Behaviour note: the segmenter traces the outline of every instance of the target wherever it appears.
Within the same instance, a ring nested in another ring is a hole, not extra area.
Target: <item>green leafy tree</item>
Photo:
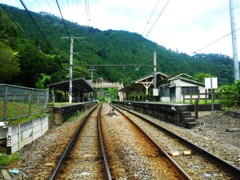
[[[227,106],[234,106],[240,103],[239,101],[240,89],[240,81],[237,81],[236,84],[226,85],[221,86],[218,90],[219,92],[221,89],[222,93],[223,99],[225,99],[225,103],[223,103]]]
[[[41,74],[41,76],[38,80],[36,84],[36,88],[42,89],[46,88],[47,85],[51,83],[50,82],[51,77],[50,76],[45,74]]]
[[[19,56],[21,72],[20,72],[18,77],[18,82],[22,85],[30,87],[35,87],[35,86],[39,79],[41,79],[41,74],[47,72],[49,72],[48,60],[49,59],[31,43],[30,42],[26,42],[26,43],[20,45],[19,50]]]
[[[6,81],[11,79],[12,77],[17,75],[20,71],[19,63],[16,57],[11,48],[1,43],[0,44],[0,78],[0,82],[3,83]]]
[[[0,41],[4,43],[9,45],[13,45],[15,42],[15,38],[19,37],[19,36],[22,32],[22,30],[18,24],[10,19],[10,18],[4,10],[0,7],[0,22],[1,26],[0,31]]]
[[[212,75],[207,73],[199,72],[201,73],[197,73],[195,76],[198,80],[200,82],[204,83],[205,79],[205,78],[209,78],[213,76]]]

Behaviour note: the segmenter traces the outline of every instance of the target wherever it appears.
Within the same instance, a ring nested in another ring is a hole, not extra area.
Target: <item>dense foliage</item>
[[[46,87],[46,84],[67,79],[69,64],[69,39],[62,39],[68,35],[61,19],[48,13],[31,13],[37,24],[44,35],[44,38],[32,20],[25,11],[5,5],[1,5],[0,12],[0,22],[1,26],[0,33],[0,56],[1,60],[0,65],[0,73],[5,75],[0,77],[0,82],[5,83],[9,83],[41,88]],[[153,64],[153,52],[155,48],[157,52],[157,70],[169,75],[174,75],[183,72],[196,77],[201,80],[209,75],[218,77],[220,84],[228,84],[233,82],[233,62],[229,57],[218,54],[197,54],[192,56],[182,53],[175,52],[148,40],[138,34],[125,31],[119,31],[111,30],[103,31],[90,27],[81,26],[73,22],[65,21],[70,34],[77,37],[83,37],[83,39],[74,39],[74,78],[82,77],[85,78],[90,78],[90,73],[85,65],[100,64],[133,64],[148,65]],[[137,71],[132,67],[94,67],[98,70],[94,72],[94,82],[99,78],[106,79],[110,81],[121,81],[127,84],[139,78],[150,74],[153,70],[149,67],[142,67]]]

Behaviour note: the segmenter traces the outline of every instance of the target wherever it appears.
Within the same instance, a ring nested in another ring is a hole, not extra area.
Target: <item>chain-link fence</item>
[[[43,112],[47,106],[49,94],[48,96],[48,89],[45,90],[30,88],[23,87],[4,84],[0,84],[0,121],[5,121],[19,118],[23,117],[27,117],[35,114],[39,114]]]

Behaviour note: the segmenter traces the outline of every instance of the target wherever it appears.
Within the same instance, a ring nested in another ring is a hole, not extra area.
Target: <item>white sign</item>
[[[211,89],[212,86],[212,89],[217,89],[218,87],[218,82],[216,77],[212,78],[205,78],[205,89]]]
[[[153,91],[153,96],[159,96],[159,92],[157,88],[154,88]]]

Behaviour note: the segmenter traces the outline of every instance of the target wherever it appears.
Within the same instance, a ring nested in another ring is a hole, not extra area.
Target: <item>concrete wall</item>
[[[52,110],[54,114],[54,122],[56,125],[60,125],[66,121],[66,120],[72,116],[77,114],[81,111],[83,111],[92,107],[96,105],[98,103],[96,102],[83,102],[81,103],[75,103],[68,105],[61,106],[57,107],[52,107]]]
[[[29,144],[40,137],[46,133],[49,128],[48,117],[48,115],[45,116],[38,119],[27,122],[13,126],[9,127],[8,128],[6,136],[7,138],[7,148],[8,154],[12,154],[12,153],[16,152],[21,149],[26,145]]]

